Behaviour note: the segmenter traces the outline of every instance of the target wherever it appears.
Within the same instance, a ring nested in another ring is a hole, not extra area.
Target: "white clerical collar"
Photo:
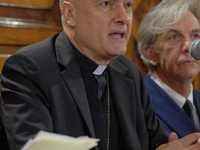
[[[163,82],[158,76],[155,72],[151,75],[151,79],[155,81],[170,97],[177,103],[178,106],[182,108],[186,100],[187,99],[172,89]],[[189,96],[186,98],[191,101],[194,107],[193,100],[193,87],[191,83],[191,90]]]
[[[93,73],[95,75],[101,75],[103,73],[107,66],[101,66],[99,65]]]

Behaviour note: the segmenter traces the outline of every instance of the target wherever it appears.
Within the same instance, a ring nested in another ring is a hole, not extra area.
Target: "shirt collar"
[[[186,100],[187,99],[172,89],[163,82],[158,76],[155,72],[154,72],[151,77],[151,79],[155,81],[170,97],[176,102],[178,106],[182,108]],[[194,107],[193,100],[193,87],[191,83],[191,90],[189,96],[186,98],[191,101]]]
[[[75,52],[77,56],[79,63],[80,66],[83,71],[87,71],[89,74],[100,75],[102,74],[107,67],[108,66],[101,66],[97,64],[84,55],[75,48]]]
[[[101,75],[107,67],[108,66],[101,66],[99,65],[93,73],[95,75]]]

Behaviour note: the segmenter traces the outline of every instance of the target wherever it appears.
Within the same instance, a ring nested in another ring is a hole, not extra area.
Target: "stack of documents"
[[[89,138],[76,138],[64,135],[53,133],[42,131],[40,131],[36,136],[34,139],[30,139],[24,146],[21,150],[88,150],[96,146],[97,146],[97,141],[98,143],[99,139]]]

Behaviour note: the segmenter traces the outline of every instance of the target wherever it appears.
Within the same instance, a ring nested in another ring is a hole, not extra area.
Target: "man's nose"
[[[183,46],[183,49],[181,49],[185,52],[188,52],[189,54],[189,49],[191,44],[192,44],[193,41],[190,36],[189,36],[185,37],[185,38]]]
[[[115,8],[115,10],[116,14],[115,12],[114,22],[120,24],[125,24],[129,22],[132,16],[132,14],[131,16],[129,11],[128,13],[124,5],[122,4],[118,4]]]

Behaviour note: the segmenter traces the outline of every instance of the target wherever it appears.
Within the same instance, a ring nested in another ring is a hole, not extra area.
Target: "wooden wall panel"
[[[1,6],[0,4],[0,17],[4,17],[8,19],[26,19],[28,21],[32,22],[36,21],[47,22],[53,22],[59,24],[60,24],[60,15],[59,0],[54,0],[54,2],[51,8],[49,9],[34,9],[28,8],[30,7],[25,8],[6,6]],[[32,0],[25,0],[28,1],[34,1]]]
[[[9,55],[14,53],[21,48],[27,45],[33,44],[41,41],[58,32],[62,31],[61,18],[59,4],[59,0],[0,0],[0,34],[1,32],[0,41],[0,71],[1,73],[3,63]]]
[[[23,7],[37,8],[44,9],[50,9],[52,6],[54,2],[54,0],[0,0],[0,5],[8,6]]]
[[[10,55],[8,54],[0,54],[0,68],[3,68],[3,65],[6,60]]]
[[[2,36],[0,38],[0,43],[7,45],[28,45],[36,43],[43,40],[48,37],[57,32],[59,31],[57,30],[49,30],[45,29],[41,30],[24,28],[17,28],[1,27],[0,30],[0,32]]]

